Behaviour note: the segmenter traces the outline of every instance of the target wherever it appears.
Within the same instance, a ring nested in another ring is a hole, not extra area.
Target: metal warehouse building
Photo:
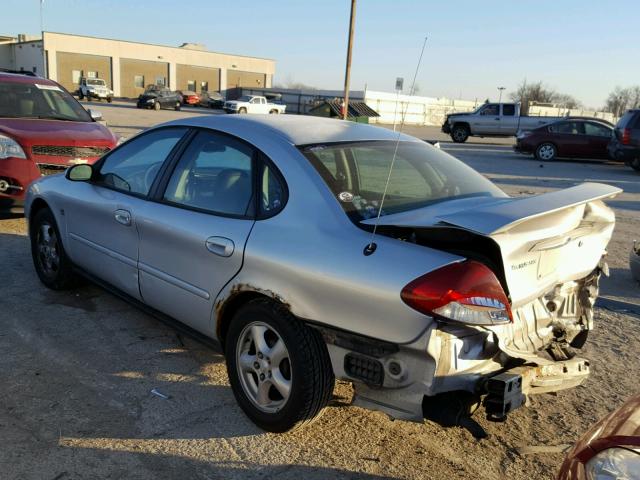
[[[224,92],[228,89],[240,87],[270,88],[275,70],[275,60],[206,51],[202,45],[189,43],[174,47],[50,32],[44,32],[42,38],[34,39],[21,35],[16,38],[0,36],[0,67],[16,70],[28,70],[55,80],[71,91],[76,90],[81,76],[103,78],[117,97],[137,97],[148,84],[162,84],[174,90],[211,91]],[[41,49],[44,42],[44,55]]]

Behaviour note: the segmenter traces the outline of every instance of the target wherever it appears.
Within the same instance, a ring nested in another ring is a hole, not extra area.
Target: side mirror
[[[101,113],[101,112],[90,109],[89,108],[88,112],[93,120],[97,122],[97,121],[101,121],[103,117]]]
[[[77,164],[67,169],[65,175],[66,178],[71,181],[78,181],[82,182],[91,180],[93,173],[93,167],[88,164]]]

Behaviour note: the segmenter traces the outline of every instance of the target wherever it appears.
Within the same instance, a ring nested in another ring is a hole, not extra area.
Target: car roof
[[[296,145],[304,145],[339,142],[382,140],[395,141],[399,138],[403,141],[421,141],[414,137],[396,132],[385,128],[336,119],[299,115],[206,115],[186,118],[166,123],[162,126],[175,125],[210,128],[227,132],[250,141],[252,138],[277,135],[289,143]]]
[[[20,83],[33,84],[37,83],[43,85],[48,85],[57,86],[58,84],[51,80],[40,77],[23,74],[16,74],[12,73],[0,72],[0,82],[15,83]]]

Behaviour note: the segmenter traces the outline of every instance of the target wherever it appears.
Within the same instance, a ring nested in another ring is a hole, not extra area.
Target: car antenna
[[[396,158],[402,132],[404,125],[409,102],[407,101],[402,113],[401,122],[399,128],[393,155],[383,193],[380,202],[375,222],[369,243],[365,247],[363,252],[366,257],[374,253],[377,247],[374,241],[378,226],[383,206],[386,196]],[[409,94],[410,97],[413,96],[417,77],[420,67],[428,37],[425,36],[420,55],[417,64]],[[399,99],[397,96],[396,101],[396,110]]]

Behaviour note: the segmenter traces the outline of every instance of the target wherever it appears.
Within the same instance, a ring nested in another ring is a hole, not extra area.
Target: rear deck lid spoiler
[[[456,202],[460,208],[441,208],[448,202],[443,202],[416,210],[394,214],[385,215],[380,218],[379,224],[385,226],[410,227],[431,227],[439,225],[451,225],[466,229],[487,236],[503,233],[524,222],[583,204],[612,197],[622,192],[620,188],[598,183],[584,183],[574,187],[533,196],[520,198],[481,198],[450,201],[452,207]],[[360,222],[365,225],[375,225],[375,218]]]

